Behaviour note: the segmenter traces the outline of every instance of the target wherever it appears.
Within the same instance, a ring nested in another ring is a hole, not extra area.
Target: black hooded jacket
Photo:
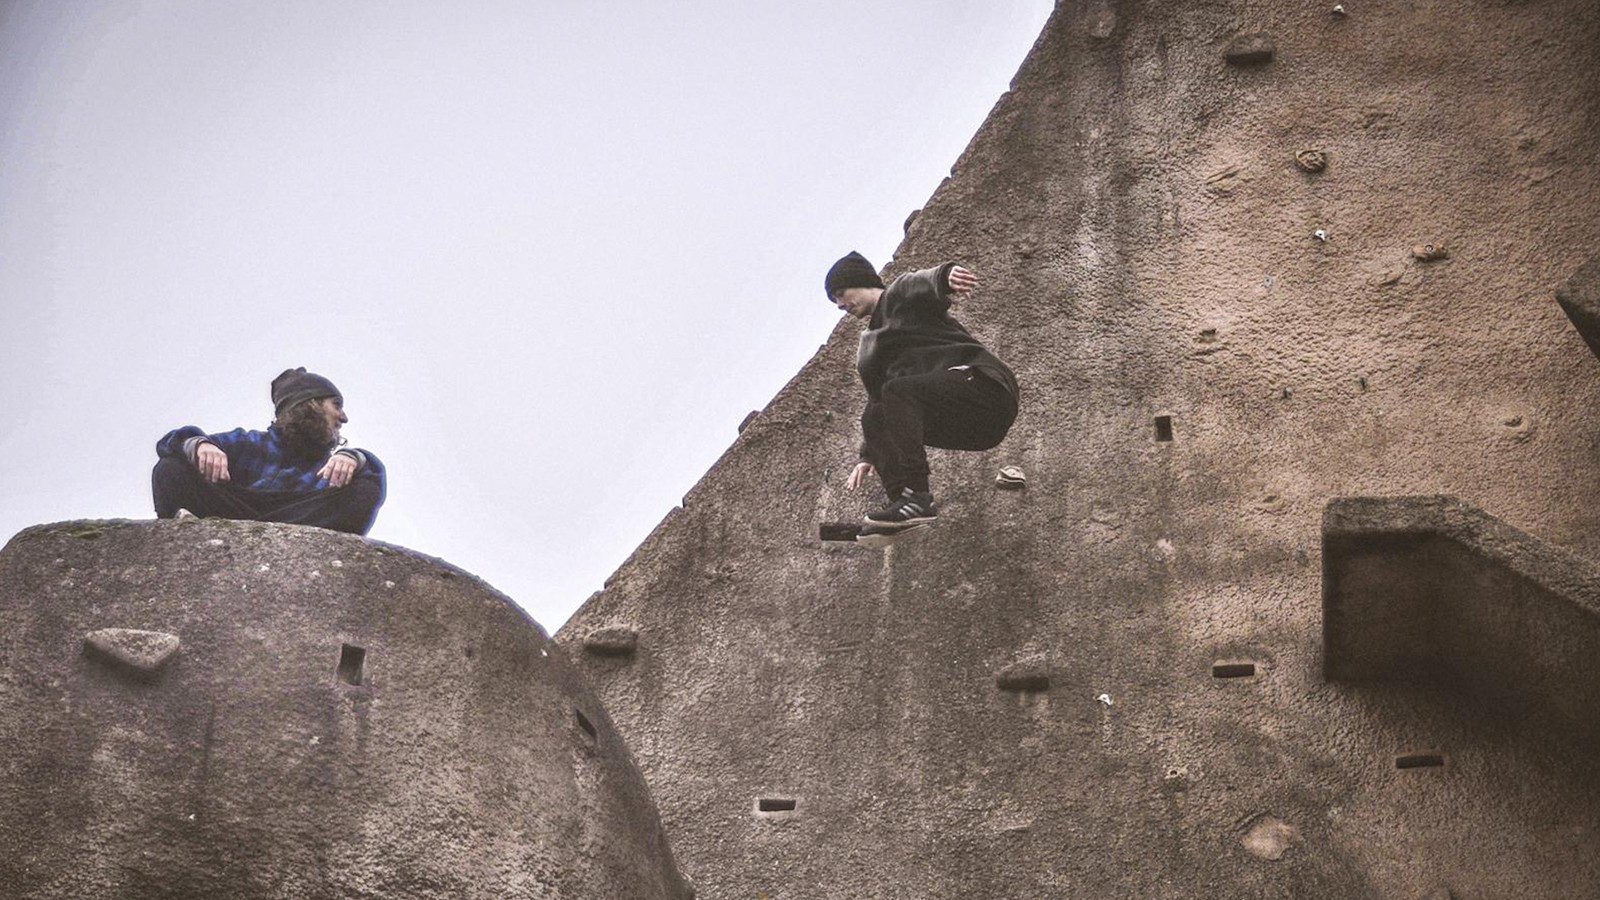
[[[1014,374],[949,314],[951,292],[948,277],[955,264],[950,262],[938,267],[909,273],[896,279],[882,294],[871,316],[869,327],[861,336],[857,362],[858,372],[871,400],[878,400],[883,384],[894,378],[929,373],[967,365],[1006,387],[1015,398],[1019,392]]]

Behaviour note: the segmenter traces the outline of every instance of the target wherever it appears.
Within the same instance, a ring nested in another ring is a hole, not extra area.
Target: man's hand
[[[208,442],[202,442],[195,448],[196,460],[196,467],[202,476],[210,483],[227,482],[231,480],[226,454],[215,444]]]
[[[960,297],[964,297],[972,291],[978,284],[977,276],[972,271],[958,265],[952,268],[948,274],[948,280],[951,291]]]
[[[853,491],[859,488],[864,480],[877,474],[874,467],[870,462],[861,461],[857,464],[847,477],[847,486],[849,490]]]
[[[357,461],[348,453],[334,453],[317,474],[319,478],[326,479],[331,487],[336,488],[342,487],[349,483],[356,472],[358,467]]]

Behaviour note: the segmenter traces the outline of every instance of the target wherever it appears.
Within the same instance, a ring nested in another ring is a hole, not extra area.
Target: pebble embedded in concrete
[[[1026,487],[1026,475],[1020,467],[1014,466],[1006,466],[1001,469],[996,478],[996,487],[1007,490],[1019,490]]]
[[[1319,149],[1306,149],[1300,151],[1296,154],[1295,161],[1298,168],[1307,173],[1319,173],[1325,170],[1327,166],[1327,157],[1325,152]]]
[[[1241,842],[1246,851],[1259,858],[1271,861],[1281,860],[1291,845],[1302,840],[1297,828],[1270,816],[1261,816],[1255,820]]]
[[[109,627],[89,633],[85,638],[85,648],[90,654],[128,667],[142,674],[152,674],[160,670],[180,649],[181,641],[177,635],[161,632]]]

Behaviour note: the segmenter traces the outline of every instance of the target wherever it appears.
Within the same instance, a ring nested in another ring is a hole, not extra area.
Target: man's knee
[[[192,479],[196,473],[186,461],[173,457],[165,457],[158,460],[152,470],[152,496],[156,514],[161,518],[170,518],[176,515],[177,509],[184,503],[183,499],[189,491]]]

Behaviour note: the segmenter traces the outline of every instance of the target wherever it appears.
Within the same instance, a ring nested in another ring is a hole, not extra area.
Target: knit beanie
[[[325,377],[309,372],[303,367],[286,370],[273,380],[271,386],[271,395],[276,414],[281,414],[286,410],[303,401],[328,397],[337,397],[343,399],[339,390]]]
[[[831,301],[835,292],[852,287],[877,288],[882,289],[885,285],[870,262],[858,252],[852,251],[834,264],[829,270],[825,278],[825,292]]]

